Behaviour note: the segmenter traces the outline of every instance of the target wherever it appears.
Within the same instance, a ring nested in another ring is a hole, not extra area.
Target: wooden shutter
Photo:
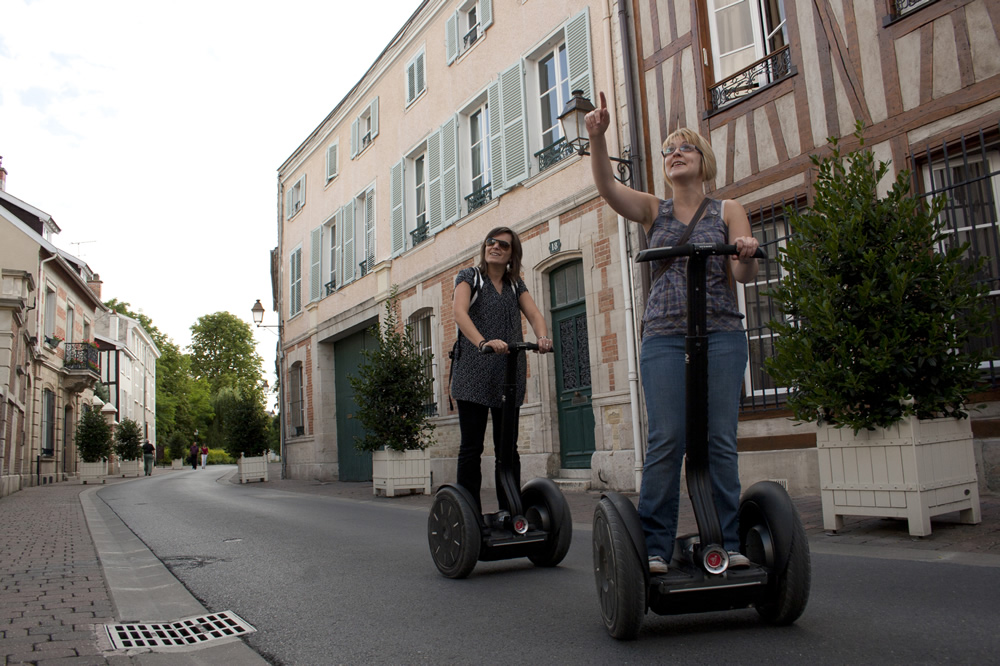
[[[479,0],[479,20],[481,31],[484,32],[493,23],[492,6],[492,0]]]
[[[429,233],[433,234],[441,230],[443,224],[441,194],[441,166],[440,131],[436,131],[428,137],[427,144],[426,170],[427,174],[427,214]]]
[[[338,173],[338,144],[334,143],[328,147],[326,156],[327,168],[327,180],[333,179]]]
[[[319,300],[322,296],[322,227],[318,227],[311,231],[310,246],[310,256],[311,262],[310,269],[310,301]]]
[[[378,115],[379,109],[379,99],[377,96],[371,103],[370,107],[371,125],[371,139],[374,139],[378,135],[379,119]]]
[[[373,268],[375,261],[375,190],[372,186],[365,194],[365,260],[368,264],[365,269],[370,270]]]
[[[456,10],[446,21],[446,59],[449,66],[454,62],[458,54],[458,44],[459,40],[458,27],[459,14]]]
[[[594,100],[592,78],[589,15],[585,9],[569,20],[565,29],[569,82],[569,91],[582,90],[585,98]]]
[[[503,189],[509,189],[526,178],[528,174],[528,150],[524,106],[523,63],[519,62],[499,74],[501,118],[503,128]]]
[[[390,215],[392,254],[393,258],[402,253],[405,249],[404,184],[404,160],[401,160],[390,169]]]
[[[458,119],[456,115],[447,121],[441,128],[440,132],[441,140],[441,191],[442,213],[442,226],[448,226],[460,217],[460,206],[458,172]]]
[[[359,151],[359,119],[356,118],[351,125],[351,159],[353,160],[357,155]]]
[[[490,84],[488,88],[489,127],[484,130],[488,133],[490,144],[492,196],[495,198],[505,191],[503,184],[503,127],[500,110],[500,89],[499,80]]]
[[[354,247],[355,245],[355,204],[353,199],[343,207],[343,221],[342,226],[344,230],[342,250],[343,256],[343,283],[346,284],[354,280],[357,268],[357,264]]]

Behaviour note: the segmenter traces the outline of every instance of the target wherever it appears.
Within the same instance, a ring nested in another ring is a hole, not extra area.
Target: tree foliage
[[[269,438],[270,420],[262,405],[258,396],[226,387],[217,394],[215,404],[217,418],[214,425],[223,447],[232,458],[239,458],[241,453],[246,456],[260,456],[270,448]]]
[[[217,312],[199,318],[192,327],[191,360],[191,372],[195,378],[207,380],[212,395],[216,394],[223,388],[228,387],[257,396],[263,401],[264,385],[262,370],[263,360],[256,350],[252,328],[250,324],[228,312]]]
[[[83,462],[92,463],[101,461],[109,456],[111,449],[111,428],[98,410],[85,410],[77,424],[75,435],[75,441],[80,458]]]
[[[425,409],[426,397],[431,390],[430,379],[425,372],[425,359],[412,343],[410,326],[400,326],[398,315],[398,290],[394,284],[385,305],[386,315],[380,326],[373,327],[378,343],[377,347],[362,351],[364,359],[358,369],[358,374],[348,377],[358,405],[358,417],[365,429],[364,437],[356,438],[355,447],[363,451],[374,451],[384,447],[399,451],[422,449],[433,443],[432,435],[434,428]]]
[[[880,199],[877,186],[888,171],[888,163],[875,161],[873,153],[865,148],[859,123],[860,148],[843,157],[834,139],[830,158],[812,158],[818,170],[813,206],[791,216],[792,236],[777,260],[787,273],[770,296],[788,318],[770,323],[779,336],[774,340],[775,356],[766,363],[769,373],[779,383],[790,387],[788,404],[797,419],[850,427],[856,431],[889,426],[912,414],[922,418],[941,416],[967,417],[964,402],[979,380],[979,353],[969,351],[969,340],[982,334],[987,315],[983,284],[975,279],[981,264],[967,260],[969,246],[956,243],[954,235],[945,235],[944,198],[936,198],[929,206],[910,194],[910,173],[901,171],[888,194]]]
[[[120,421],[114,432],[114,451],[120,460],[139,460],[142,456],[142,443],[143,439],[142,426],[134,420],[126,418]]]

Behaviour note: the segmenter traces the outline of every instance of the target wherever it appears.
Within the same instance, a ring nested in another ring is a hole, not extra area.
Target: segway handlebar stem
[[[635,262],[645,262],[665,259],[671,257],[677,257],[692,256],[696,254],[711,255],[734,255],[738,253],[737,246],[733,244],[713,243],[690,243],[685,245],[675,246],[667,246],[642,250],[636,256]],[[767,255],[762,249],[758,248],[753,258],[768,259]]]

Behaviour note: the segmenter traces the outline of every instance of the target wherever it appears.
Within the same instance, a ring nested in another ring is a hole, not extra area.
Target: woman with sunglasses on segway
[[[461,270],[456,278],[453,307],[454,317],[459,330],[459,339],[453,361],[451,395],[457,401],[461,438],[458,460],[457,482],[472,494],[481,514],[481,459],[488,416],[492,413],[494,447],[499,451],[501,443],[501,413],[505,365],[508,343],[523,341],[521,318],[523,312],[536,336],[540,354],[553,350],[545,320],[527,289],[521,275],[522,248],[517,233],[506,227],[499,227],[490,231],[482,244],[477,266]],[[522,354],[519,359],[516,408],[523,403],[526,385],[526,360]],[[511,463],[518,489],[520,487],[520,464],[517,452],[515,427],[515,443]],[[508,510],[499,479],[497,479],[497,492],[500,510]],[[487,346],[493,349],[493,354],[479,353]]]
[[[705,197],[703,183],[716,177],[716,158],[709,143],[697,133],[684,127],[672,132],[662,143],[663,174],[673,195],[667,200],[623,186],[614,179],[604,134],[611,123],[605,96],[600,92],[600,106],[586,116],[593,176],[599,193],[615,212],[641,225],[650,248],[695,243],[729,243],[738,246],[738,256],[712,256],[707,266],[708,408],[709,456],[712,488],[730,568],[748,567],[750,561],[739,552],[738,513],[740,494],[737,449],[737,425],[741,385],[748,358],[746,337],[736,297],[730,286],[729,273],[739,282],[748,282],[756,276],[758,242],[752,235],[749,220],[742,206],[733,200],[716,200]],[[644,314],[640,364],[648,421],[648,443],[640,491],[638,510],[647,546],[650,574],[665,574],[672,557],[677,528],[681,469],[685,451],[686,425],[685,347],[687,290],[686,259],[652,261],[652,284]]]

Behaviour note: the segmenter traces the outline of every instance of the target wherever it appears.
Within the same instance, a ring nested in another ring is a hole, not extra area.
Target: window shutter
[[[353,199],[343,207],[343,221],[342,226],[344,230],[343,234],[343,283],[346,284],[354,280],[357,267],[356,258],[354,249],[355,229],[354,201]]]
[[[292,252],[290,259],[290,300],[289,304],[291,317],[299,312],[301,308],[301,247]]]
[[[397,256],[405,250],[405,226],[403,189],[404,185],[404,160],[401,160],[390,168],[390,215],[392,250],[392,257]]]
[[[310,301],[319,300],[322,296],[322,227],[318,227],[311,232],[310,247],[310,256],[311,260],[310,273]]]
[[[565,29],[570,92],[577,90],[582,90],[586,98],[594,100],[591,69],[589,13],[585,10],[569,20]]]
[[[493,23],[492,8],[492,0],[479,0],[479,19],[481,30],[484,32]]]
[[[490,84],[488,89],[489,125],[488,131],[490,143],[492,196],[496,198],[505,190],[503,186],[503,151],[502,146],[503,128],[500,111],[500,89],[499,80]]]
[[[377,96],[372,102],[370,107],[371,123],[371,138],[373,139],[378,135],[379,129],[378,130],[379,122],[378,117],[379,103],[379,99]]]
[[[416,95],[416,63],[415,61],[407,67],[407,84],[406,101],[407,105],[412,102]]]
[[[458,23],[459,15],[456,10],[446,21],[446,59],[449,66],[454,62],[458,54],[458,44],[459,40],[458,31]]]
[[[375,190],[372,186],[366,193],[365,198],[365,259],[368,263],[367,269],[372,270],[375,261]]]
[[[334,218],[335,222],[335,237],[333,241],[335,244],[335,254],[333,279],[338,289],[345,281],[344,279],[343,254],[343,237],[345,233],[344,214],[344,209],[342,206],[335,214]]]
[[[355,119],[351,125],[351,158],[352,160],[358,155],[359,135],[359,119]]]
[[[441,142],[441,189],[442,211],[442,226],[448,226],[460,217],[458,170],[458,151],[457,140],[458,120],[456,116],[446,122],[440,130]]]
[[[427,144],[426,170],[427,174],[427,195],[428,201],[427,214],[429,233],[433,234],[438,232],[442,227],[443,220],[442,216],[441,193],[441,165],[440,132],[436,131],[428,137]]]
[[[338,166],[337,162],[338,154],[338,144],[334,143],[328,147],[327,154],[327,179],[330,180],[337,176],[338,172]]]
[[[417,57],[415,64],[416,78],[416,95],[418,95],[424,91],[425,87],[425,55],[422,51]]]
[[[327,255],[328,271],[326,278],[326,282],[333,282],[336,286],[337,276],[337,232],[339,211],[332,216],[332,220],[328,226],[329,228],[326,234],[328,238],[328,246],[329,254]],[[324,285],[324,295],[326,294]]]
[[[503,187],[508,190],[528,176],[528,151],[524,108],[523,69],[522,61],[500,73],[499,80],[500,88],[501,118],[503,129]]]

